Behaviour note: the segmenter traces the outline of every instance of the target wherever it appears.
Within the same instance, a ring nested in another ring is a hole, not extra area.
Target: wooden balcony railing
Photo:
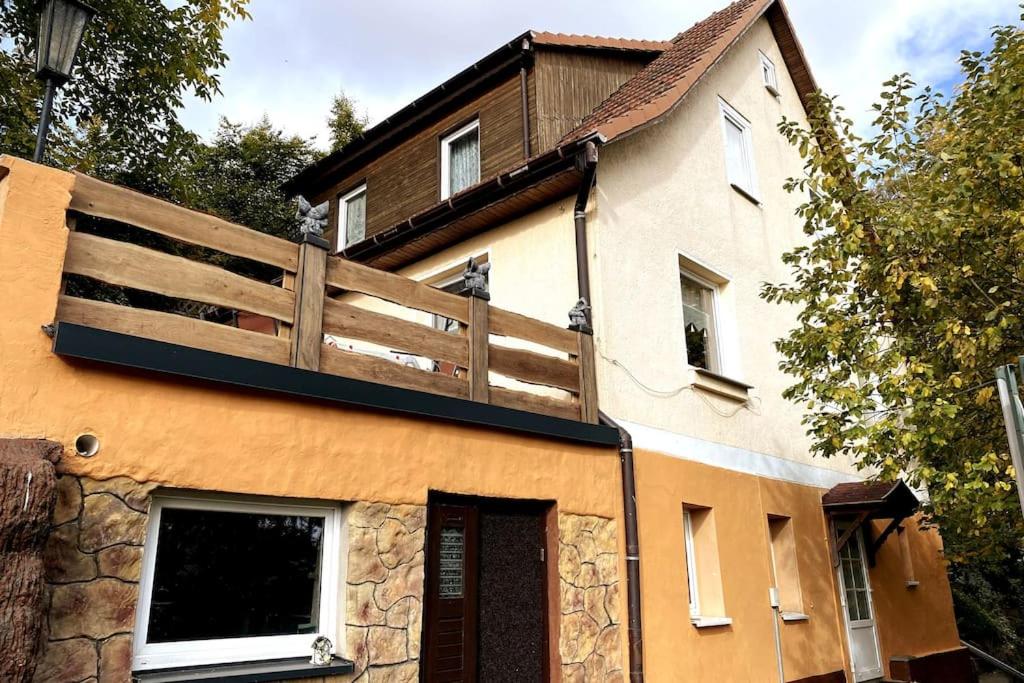
[[[592,423],[598,422],[592,336],[587,333],[563,328],[490,305],[486,298],[451,294],[407,278],[334,257],[313,239],[297,244],[79,174],[72,190],[70,213],[109,219],[180,241],[260,263],[283,271],[282,286],[246,277],[217,266],[98,235],[70,231],[63,273],[174,298],[265,316],[278,321],[276,336],[170,312],[137,308],[61,294],[57,320],[150,339],[346,377]],[[324,342],[327,335],[362,341],[391,350],[448,363],[458,369],[453,373],[440,373],[399,364],[374,355],[342,350]],[[344,293],[362,294],[410,309],[440,316],[461,322],[461,334],[453,334],[410,319],[371,310],[340,299],[354,299]],[[556,390],[540,392],[491,384],[491,373],[524,383]],[[544,353],[507,344],[492,344],[492,337],[503,337],[543,347]]]

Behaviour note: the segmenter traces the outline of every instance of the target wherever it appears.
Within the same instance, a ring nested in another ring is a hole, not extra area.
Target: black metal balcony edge
[[[54,334],[53,351],[58,355],[263,391],[287,394],[293,396],[464,424],[526,433],[544,437],[605,446],[618,445],[618,432],[609,427],[539,414],[306,370],[148,339],[60,321]]]

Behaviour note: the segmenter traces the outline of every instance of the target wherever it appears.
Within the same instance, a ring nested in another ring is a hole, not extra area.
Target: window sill
[[[781,617],[784,622],[802,622],[809,621],[809,615],[799,612],[793,612],[783,611],[781,613]]]
[[[761,203],[759,199],[750,192],[739,185],[735,183],[730,183],[731,187],[738,193],[756,206],[761,208]]]
[[[721,616],[716,617],[708,616],[691,616],[691,622],[695,628],[704,628],[728,626],[732,625],[732,618]]]
[[[695,389],[706,391],[743,404],[749,400],[749,392],[753,387],[738,380],[732,379],[698,367],[691,367],[694,373],[692,385]]]
[[[766,89],[773,97],[777,99],[781,98],[781,94],[779,90],[773,86],[768,84],[764,84]]]
[[[133,672],[133,680],[143,683],[175,683],[187,681],[202,681],[206,683],[255,683],[267,681],[281,681],[349,674],[354,671],[354,663],[336,656],[331,664],[323,665],[311,664],[308,657],[262,661],[175,668]]]

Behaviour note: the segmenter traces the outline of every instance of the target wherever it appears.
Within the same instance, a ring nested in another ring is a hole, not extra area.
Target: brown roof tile
[[[655,120],[671,110],[738,38],[761,16],[771,9],[769,19],[778,40],[794,45],[787,58],[787,66],[807,75],[797,86],[802,97],[814,90],[814,83],[794,35],[781,0],[738,0],[727,7],[717,12],[678,35],[671,42],[671,46],[616,90],[562,140],[569,141],[597,132],[609,140]]]
[[[669,41],[641,40],[598,36],[543,32],[532,32],[532,40],[534,44],[541,45],[565,47],[628,50],[652,52],[661,52],[672,47],[673,43]]]
[[[897,487],[900,482],[884,481],[876,482],[853,482],[838,484],[823,495],[822,501],[825,506],[829,506],[853,504],[880,503],[884,501],[887,495]]]
[[[905,517],[913,513],[919,503],[915,493],[901,480],[889,481],[851,482],[838,484],[823,495],[822,500],[823,509],[830,513],[870,512],[872,518],[897,517]]]

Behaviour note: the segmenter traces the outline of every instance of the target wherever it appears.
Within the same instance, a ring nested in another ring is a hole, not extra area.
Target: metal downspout
[[[578,159],[583,173],[574,208],[574,219],[578,288],[579,298],[584,300],[588,307],[592,305],[590,289],[589,266],[589,255],[586,231],[586,208],[594,181],[598,160],[598,153],[596,143],[588,141]],[[585,312],[589,327],[593,325],[591,309],[586,308]]]
[[[644,683],[640,574],[640,559],[633,447],[630,433],[604,412],[599,411],[599,421],[619,431],[619,448],[623,498],[626,554],[627,616],[627,628],[629,652],[630,683]],[[589,272],[589,255],[586,231],[586,208],[594,182],[598,159],[598,151],[595,142],[588,142],[579,157],[582,166],[583,176],[574,207],[574,219],[578,284],[579,297],[589,306],[585,310],[588,324],[592,326],[591,298]]]
[[[630,433],[613,419],[603,412],[599,411],[600,422],[618,430],[620,437],[620,458],[625,525],[627,584],[627,613],[630,677],[631,683],[644,683],[643,657],[643,644],[640,583],[640,557],[637,518],[636,492],[632,440]]]

